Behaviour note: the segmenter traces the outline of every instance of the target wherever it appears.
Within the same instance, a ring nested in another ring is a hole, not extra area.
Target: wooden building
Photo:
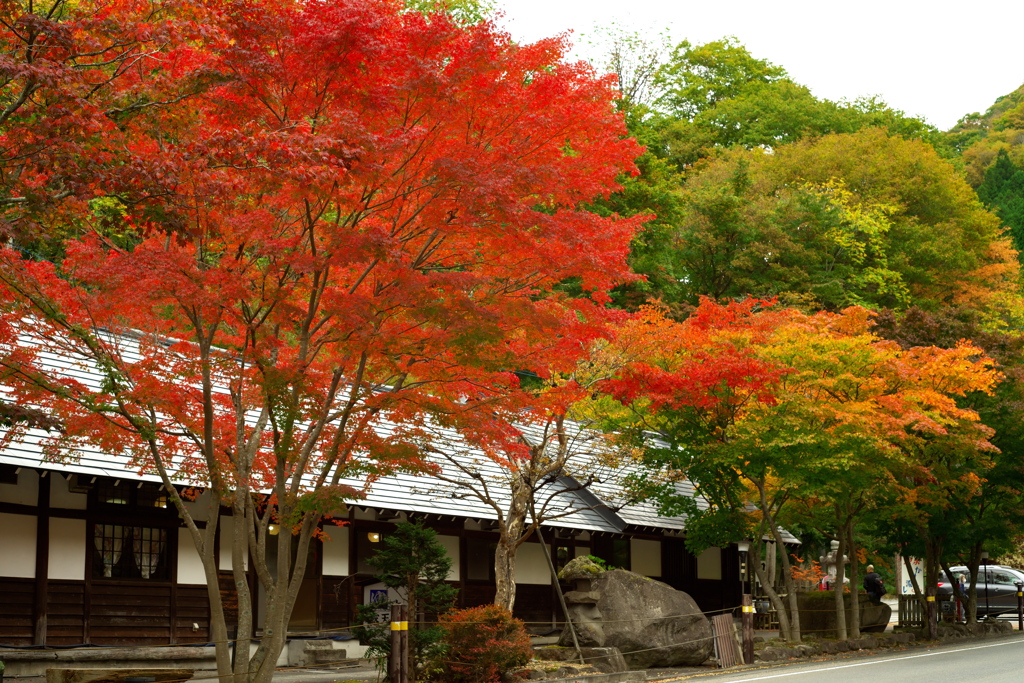
[[[141,476],[126,469],[123,459],[96,452],[82,453],[72,465],[45,462],[35,442],[10,443],[0,454],[0,644],[8,646],[143,645],[202,643],[210,640],[205,578],[196,549],[154,476]],[[356,605],[367,601],[375,580],[367,560],[399,519],[422,518],[435,530],[454,561],[450,579],[459,589],[460,606],[488,603],[494,597],[493,550],[497,536],[492,518],[482,506],[437,495],[423,478],[400,475],[376,483],[367,499],[349,508],[346,526],[324,525],[323,540],[314,541],[308,574],[291,619],[291,632],[306,635],[336,631],[353,624]],[[615,509],[589,504],[544,531],[555,564],[590,553],[618,566],[662,580],[691,594],[705,611],[730,608],[740,604],[739,559],[735,548],[713,548],[696,558],[684,546],[683,519],[660,518],[651,506],[642,504]],[[533,537],[518,553],[516,612],[538,631],[561,620],[558,603],[541,545]],[[219,559],[224,593],[231,591],[230,553],[226,533],[232,518],[222,517]],[[258,637],[260,604],[255,607]],[[191,505],[203,508],[201,498]]]

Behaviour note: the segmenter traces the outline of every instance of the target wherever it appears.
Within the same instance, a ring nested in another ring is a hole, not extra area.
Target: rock
[[[569,611],[581,646],[618,648],[630,670],[661,666],[698,666],[708,659],[713,649],[710,623],[690,596],[661,582],[623,570],[592,572],[584,562],[573,568],[572,564],[588,558],[578,558],[567,564],[560,574],[577,576],[575,590],[565,595]],[[569,648],[572,644],[571,633],[565,629],[558,644]],[[576,602],[569,598],[578,592],[586,593],[586,601]],[[594,594],[598,596],[596,602],[589,601]]]
[[[580,556],[568,562],[558,574],[559,578],[566,581],[571,582],[583,579],[588,580],[595,579],[606,571],[587,556]]]
[[[800,652],[800,656],[805,657],[811,657],[815,656],[820,653],[820,648],[814,645],[808,644],[798,644],[795,649]]]
[[[806,635],[820,635],[828,637],[835,637],[839,634],[835,613],[835,598],[832,592],[811,591],[797,594],[800,613],[801,634]],[[860,632],[865,633],[878,633],[886,631],[891,615],[891,607],[884,603],[874,604],[866,594],[857,594],[860,613]],[[845,605],[848,615],[852,606],[853,594],[844,595]]]

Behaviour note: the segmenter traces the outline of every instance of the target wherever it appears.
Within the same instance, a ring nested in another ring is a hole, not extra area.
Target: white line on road
[[[1018,640],[948,650],[897,657],[892,657],[878,661],[864,662],[815,669],[807,671],[776,674],[757,677],[741,679],[744,683],[748,681],[758,681],[818,673],[849,668],[888,663],[915,658],[935,656],[1008,645],[1021,645],[1024,641]]]

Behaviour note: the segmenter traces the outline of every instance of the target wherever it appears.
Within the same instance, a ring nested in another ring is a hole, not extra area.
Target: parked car
[[[979,618],[990,615],[996,616],[1007,613],[1016,613],[1018,608],[1016,582],[1024,582],[1024,571],[1000,565],[979,566],[977,589],[977,614]],[[950,567],[951,576],[941,571],[936,594],[944,612],[950,612],[954,609],[952,582],[963,576],[964,592],[965,596],[970,584],[970,572],[966,566]]]

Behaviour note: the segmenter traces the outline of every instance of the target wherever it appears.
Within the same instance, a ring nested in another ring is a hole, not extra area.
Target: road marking
[[[814,669],[806,671],[784,673],[761,676],[753,678],[732,679],[738,683],[743,683],[781,678],[870,665],[889,663],[908,659],[941,655],[1015,644],[1024,644],[1024,641],[1018,639],[983,645],[904,656],[891,656],[885,659],[869,662],[864,662]],[[669,683],[707,677],[714,679],[727,672],[722,671],[714,673],[705,673],[677,678],[658,679],[657,683]]]
[[[954,650],[947,650],[897,657],[892,657],[877,661],[856,663],[815,669],[808,671],[777,674],[741,679],[744,682],[765,680],[810,674],[856,667],[889,663],[908,659],[941,655],[1008,645],[1019,645],[1023,642],[1017,639],[1012,641],[961,648]]]

